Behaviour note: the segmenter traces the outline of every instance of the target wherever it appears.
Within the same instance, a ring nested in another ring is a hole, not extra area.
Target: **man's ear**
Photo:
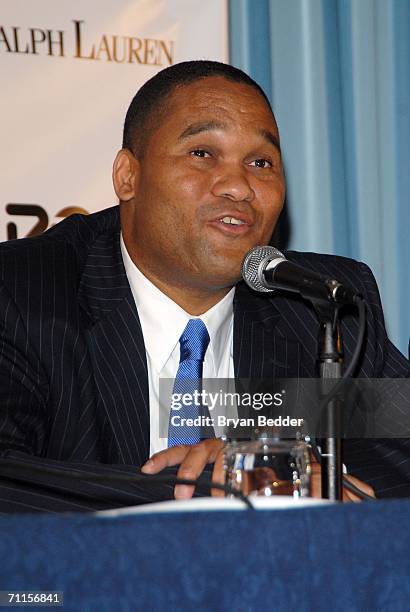
[[[130,201],[135,195],[138,187],[139,171],[139,162],[128,149],[121,149],[117,154],[113,166],[113,171],[112,175],[114,188],[116,194],[120,201]]]

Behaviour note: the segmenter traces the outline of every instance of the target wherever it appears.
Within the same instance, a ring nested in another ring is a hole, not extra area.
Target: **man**
[[[178,466],[178,477],[196,478],[208,463],[214,463],[214,478],[221,480],[221,440],[210,439],[194,444],[173,446],[158,437],[158,377],[177,378],[184,332],[198,317],[207,348],[203,357],[203,377],[265,378],[315,376],[317,321],[309,305],[296,296],[257,296],[239,281],[241,260],[252,246],[268,243],[283,206],[285,187],[278,131],[268,100],[258,85],[238,69],[214,62],[185,62],[162,71],[142,87],[130,105],[125,122],[123,147],[114,161],[113,180],[120,203],[120,223],[116,207],[88,217],[71,217],[39,238],[7,243],[2,247],[0,301],[2,316],[0,372],[2,409],[0,439],[3,450],[3,508],[17,510],[50,509],[55,510],[103,508],[172,497],[173,487],[157,483],[165,467]],[[368,330],[358,376],[408,376],[408,363],[388,341],[375,282],[367,267],[343,258],[293,253],[291,259],[317,271],[325,271],[363,294],[368,305]],[[346,444],[345,462],[352,473],[371,484],[379,495],[409,495],[407,446],[385,441]],[[348,310],[342,320],[347,360],[352,355],[357,334],[357,316]],[[192,495],[192,487],[176,487],[175,496],[183,499]],[[131,483],[126,479],[142,466],[143,474]],[[367,493],[373,489],[355,480]]]

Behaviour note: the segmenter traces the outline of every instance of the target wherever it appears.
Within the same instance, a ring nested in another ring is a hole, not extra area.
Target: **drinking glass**
[[[265,438],[251,441],[233,441],[225,445],[224,454],[225,482],[232,490],[241,492],[245,495],[258,496],[270,496],[279,495],[297,498],[310,496],[311,467],[309,447],[304,441],[269,439]]]

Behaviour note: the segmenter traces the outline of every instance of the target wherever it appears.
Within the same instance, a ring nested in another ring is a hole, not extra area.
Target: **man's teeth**
[[[240,220],[233,217],[227,217],[229,216],[222,218],[221,221],[226,224],[242,225],[244,222]]]

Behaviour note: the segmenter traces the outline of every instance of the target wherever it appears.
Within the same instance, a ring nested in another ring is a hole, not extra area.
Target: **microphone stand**
[[[285,259],[284,255],[274,247],[262,246],[251,249],[244,258],[241,271],[244,279],[251,289],[262,292],[280,289],[298,293],[305,299],[311,302],[318,316],[320,325],[318,362],[320,367],[321,389],[324,398],[320,403],[320,409],[324,405],[326,436],[322,441],[321,465],[322,489],[322,497],[334,500],[342,500],[342,464],[341,441],[341,401],[336,397],[342,383],[336,382],[329,392],[330,381],[350,377],[358,363],[366,329],[366,308],[361,295],[344,286],[336,280],[319,274],[311,270],[306,270],[300,266]],[[350,362],[344,374],[342,371],[343,365],[342,344],[338,322],[339,308],[345,304],[357,305],[359,315],[359,334],[357,344]]]
[[[321,474],[322,498],[335,501],[342,500],[342,481],[343,477],[342,444],[340,433],[341,403],[336,397],[330,400],[324,407],[324,425],[327,436],[321,440]],[[318,352],[319,370],[321,381],[321,390],[325,396],[331,389],[330,379],[341,379],[343,372],[343,361],[342,342],[338,320],[339,305],[335,303],[318,301],[313,304],[319,319],[320,326],[319,333],[319,348]]]

